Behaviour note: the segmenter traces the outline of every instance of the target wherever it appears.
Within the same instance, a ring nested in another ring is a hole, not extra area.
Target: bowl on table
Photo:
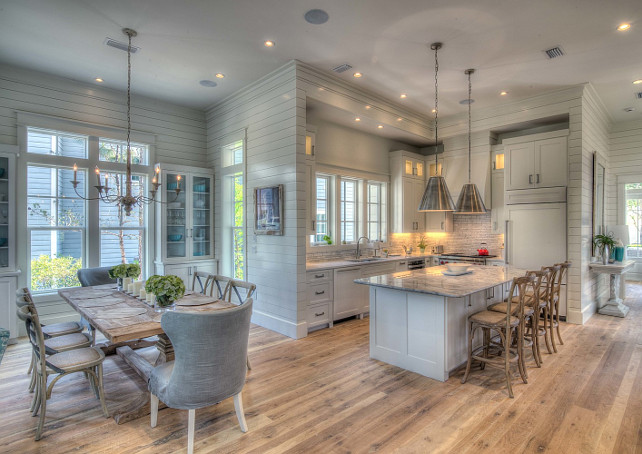
[[[463,273],[467,271],[471,265],[470,264],[462,263],[447,263],[446,266],[449,272],[452,273]]]
[[[168,235],[168,241],[175,242],[180,241],[183,237],[183,235],[177,234],[172,234]]]

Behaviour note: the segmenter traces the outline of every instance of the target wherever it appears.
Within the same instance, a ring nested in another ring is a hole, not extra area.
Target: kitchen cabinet
[[[504,180],[506,190],[515,190],[567,186],[567,140],[568,130],[549,133],[546,133],[509,139],[504,140]]]
[[[311,271],[307,273],[308,295],[308,299],[306,317],[307,325],[309,331],[325,325],[332,327],[333,323],[332,311],[334,290],[333,279],[333,270],[320,270],[318,271]]]
[[[401,150],[390,153],[391,186],[392,233],[400,233],[421,232],[425,231],[426,215],[418,210],[425,187],[425,161],[423,156]]]
[[[201,261],[197,261],[182,263],[173,263],[169,264],[165,263],[156,263],[156,274],[165,275],[175,275],[181,278],[185,285],[187,290],[191,290],[193,276],[196,271],[204,272],[214,274],[218,274],[218,262],[215,260],[203,260]]]
[[[453,232],[453,212],[426,212],[426,223],[425,232]]]
[[[16,158],[18,151],[18,147],[11,145],[0,145],[0,273],[15,271],[16,267],[15,259],[16,253],[15,210],[16,204],[15,200],[16,174]]]

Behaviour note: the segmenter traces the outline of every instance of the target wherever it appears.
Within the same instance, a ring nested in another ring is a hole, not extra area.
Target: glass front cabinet
[[[161,203],[157,213],[156,231],[157,235],[157,250],[156,273],[181,275],[191,289],[191,276],[195,270],[216,272],[216,266],[208,262],[214,260],[214,234],[213,230],[214,212],[214,176],[205,169],[182,167],[161,166]],[[178,263],[186,267],[180,273],[175,269]],[[166,266],[171,264],[172,270],[171,274]]]

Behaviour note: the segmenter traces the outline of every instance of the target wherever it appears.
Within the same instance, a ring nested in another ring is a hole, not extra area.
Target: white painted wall
[[[0,143],[18,145],[17,129],[17,112],[28,112],[126,130],[126,94],[93,84],[87,84],[21,68],[0,65]],[[205,112],[143,97],[132,96],[132,130],[153,134],[156,138],[155,160],[170,163],[176,163],[207,167]],[[38,305],[44,321],[48,323],[78,317],[67,304],[59,301],[56,294],[53,299]],[[24,234],[25,210],[17,206],[18,227],[17,242],[23,245],[27,243]],[[17,256],[19,268],[26,270],[24,246]],[[20,278],[19,285],[27,285],[24,273]],[[150,226],[150,234],[154,232],[153,217]]]

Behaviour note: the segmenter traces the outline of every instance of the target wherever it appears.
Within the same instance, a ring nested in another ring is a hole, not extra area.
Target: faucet
[[[358,239],[357,244],[356,255],[356,259],[359,259],[360,257],[360,242],[362,239],[366,239],[368,243],[369,242],[370,242],[369,238],[365,236],[363,236]]]

